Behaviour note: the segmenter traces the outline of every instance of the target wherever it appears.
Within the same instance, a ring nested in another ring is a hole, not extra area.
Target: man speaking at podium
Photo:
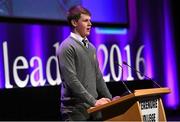
[[[94,107],[105,104],[111,101],[112,97],[106,85],[101,72],[99,68],[98,61],[96,55],[96,50],[94,46],[90,43],[87,37],[90,33],[91,27],[92,26],[91,21],[91,13],[85,8],[79,5],[73,7],[69,9],[67,19],[72,28],[72,32],[70,34],[61,44],[57,52],[60,67],[60,71],[62,80],[61,95],[61,112],[63,120],[90,120],[88,119],[96,120],[100,119],[100,114],[98,114],[91,116],[87,113],[87,108]]]

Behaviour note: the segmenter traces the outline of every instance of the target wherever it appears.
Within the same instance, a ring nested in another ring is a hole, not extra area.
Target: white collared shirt
[[[84,46],[83,42],[82,41],[83,39],[88,40],[87,37],[83,38],[79,35],[75,33],[71,32],[70,35],[72,37],[78,41]],[[88,44],[86,46],[88,49]]]

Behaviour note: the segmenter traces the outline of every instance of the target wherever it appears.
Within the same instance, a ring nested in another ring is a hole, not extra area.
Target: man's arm
[[[63,77],[65,81],[65,82],[67,85],[77,97],[81,99],[85,102],[92,106],[95,106],[96,100],[92,95],[88,93],[88,92],[81,83],[77,77],[76,69],[75,64],[75,53],[72,47],[69,47],[62,45],[58,53],[58,57],[61,73],[61,74]]]
[[[110,93],[108,88],[107,87],[105,82],[103,78],[103,76],[99,68],[99,64],[96,56],[96,80],[97,78],[96,82],[98,93],[101,95],[99,96],[105,97],[111,99],[112,99],[112,97],[111,93]]]

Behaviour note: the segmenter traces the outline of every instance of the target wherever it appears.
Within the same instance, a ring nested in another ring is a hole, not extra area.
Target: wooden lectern
[[[157,121],[155,120],[162,121],[166,121],[166,117],[162,101],[160,95],[170,93],[170,89],[168,88],[152,88],[150,89],[145,89],[135,90],[134,93],[129,94],[121,97],[109,103],[96,107],[89,109],[88,108],[88,113],[91,114],[97,112],[101,112],[102,114],[102,119],[105,121]]]

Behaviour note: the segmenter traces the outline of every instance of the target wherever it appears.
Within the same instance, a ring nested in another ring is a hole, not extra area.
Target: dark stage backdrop
[[[143,73],[157,82],[162,86],[169,87],[173,92],[164,98],[165,106],[171,108],[176,109],[179,104],[179,93],[177,71],[177,66],[174,41],[175,41],[174,35],[172,7],[170,0],[160,0],[156,1],[148,0],[130,0],[127,2],[128,16],[128,26],[119,26],[115,27],[112,22],[112,28],[106,26],[106,24],[100,27],[94,26],[91,31],[91,35],[87,38],[94,44],[97,49],[98,60],[99,60],[101,70],[104,76],[105,82],[118,82],[122,80],[129,82],[133,82],[133,80],[141,80],[145,82]],[[26,20],[3,18],[0,22],[0,89],[24,88],[27,87],[50,86],[59,85],[61,82],[61,78],[58,67],[57,59],[55,55],[57,49],[59,45],[70,33],[70,28],[66,25],[52,21],[41,22],[35,19]],[[127,64],[139,71],[141,71],[143,74],[136,73],[132,68],[122,64],[124,60]],[[116,62],[123,67],[123,73],[121,68],[114,63]],[[108,9],[104,7],[104,11],[108,11]],[[116,15],[119,11],[115,11]]]

